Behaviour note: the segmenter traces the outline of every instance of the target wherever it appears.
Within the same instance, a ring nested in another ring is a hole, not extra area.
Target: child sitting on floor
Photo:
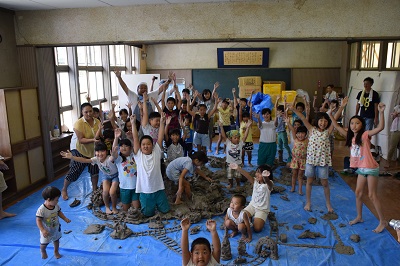
[[[219,265],[220,261],[221,251],[221,245],[220,240],[218,234],[216,230],[216,220],[207,220],[206,226],[212,237],[212,242],[213,250],[212,250],[209,242],[206,238],[200,237],[194,240],[191,245],[191,249],[189,252],[189,246],[188,233],[190,226],[190,221],[188,218],[184,218],[181,222],[182,234],[181,240],[182,258],[182,265],[192,266],[197,265],[215,266]]]
[[[243,195],[237,194],[232,197],[230,204],[230,206],[227,210],[227,213],[225,217],[225,221],[224,223],[227,230],[231,230],[233,231],[230,235],[231,238],[237,235],[239,230],[242,235],[241,239],[248,243],[252,241],[252,234],[250,226],[251,226],[249,216],[248,218],[248,213],[244,210],[246,202],[246,198]],[[247,238],[245,237],[247,233]]]
[[[207,155],[204,152],[200,151],[199,152],[195,152],[189,155],[189,157],[181,157],[174,160],[168,165],[166,172],[168,178],[173,181],[178,183],[178,190],[176,194],[176,199],[175,204],[179,204],[183,203],[181,199],[184,192],[188,200],[192,198],[191,190],[189,182],[185,178],[187,174],[193,175],[195,173],[199,175],[206,180],[210,182],[213,180],[207,176],[197,167],[199,167],[207,163],[208,161]]]
[[[106,210],[106,214],[118,214],[117,205],[117,192],[119,184],[118,169],[114,162],[114,161],[117,156],[117,147],[114,147],[112,155],[107,155],[107,145],[101,142],[95,145],[95,156],[90,159],[82,157],[73,156],[70,151],[64,152],[60,152],[61,156],[68,159],[83,163],[90,163],[93,165],[97,164],[101,172],[104,174],[102,183],[103,187],[103,191],[102,196],[105,206]],[[110,208],[109,199],[111,195],[112,207],[112,212]]]
[[[228,165],[232,163],[237,163],[235,164],[241,165],[242,159],[241,153],[243,152],[244,142],[248,135],[253,121],[249,120],[246,125],[246,130],[241,140],[240,132],[236,130],[232,130],[225,134],[225,130],[223,124],[219,122],[221,138],[226,140],[225,144],[226,148],[226,164]],[[238,188],[240,185],[241,175],[236,170],[232,169],[227,169],[227,175],[229,183],[228,188],[229,189],[233,187],[233,178],[235,178]]]
[[[47,245],[52,241],[54,245],[54,255],[57,259],[61,258],[59,251],[59,240],[62,236],[61,230],[61,226],[59,222],[59,217],[67,223],[72,221],[66,217],[61,210],[58,204],[59,197],[61,196],[61,192],[58,188],[49,186],[42,191],[42,196],[45,201],[38,209],[36,215],[36,223],[40,231],[40,248],[42,259],[46,259],[48,256],[46,250]]]
[[[267,218],[270,211],[270,195],[273,188],[273,176],[271,167],[267,165],[262,165],[257,168],[254,178],[248,172],[244,170],[236,164],[232,162],[229,167],[236,170],[241,174],[246,177],[253,186],[253,190],[252,197],[251,201],[248,206],[244,209],[247,213],[249,217],[254,217],[253,223],[253,227],[255,232],[261,232],[263,228]]]

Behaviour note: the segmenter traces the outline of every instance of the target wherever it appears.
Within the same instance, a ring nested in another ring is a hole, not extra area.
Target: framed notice
[[[217,48],[218,68],[268,68],[269,58],[269,48]]]

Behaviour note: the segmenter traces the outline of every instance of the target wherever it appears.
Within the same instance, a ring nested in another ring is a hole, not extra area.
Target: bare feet
[[[59,259],[63,256],[58,252],[54,252],[54,257],[55,255],[56,259]]]
[[[304,195],[302,191],[299,190],[298,194],[302,196]]]
[[[64,200],[68,200],[69,199],[68,194],[66,190],[63,190],[61,191],[62,197]]]
[[[295,193],[295,189],[293,188],[289,191],[293,193],[294,191]]]
[[[307,203],[304,208],[304,210],[309,211],[311,211],[311,206],[310,208],[311,204],[309,203]]]
[[[179,205],[183,203],[183,201],[177,198],[175,202],[175,205]]]
[[[216,155],[220,154],[219,153],[217,148],[215,154]]]
[[[113,214],[113,213],[108,206],[107,208],[106,206],[106,214],[109,214],[107,215],[112,214]]]
[[[234,231],[228,236],[232,238],[236,236],[237,234],[238,236],[238,231]]]
[[[47,252],[45,251],[41,251],[42,259],[47,259],[48,257]]]
[[[228,189],[231,189],[232,187],[232,185],[230,183],[229,185],[225,187]]]
[[[356,218],[348,223],[351,225],[355,225],[355,224],[364,222],[362,218],[360,217],[356,217]]]
[[[381,221],[376,229],[372,230],[373,232],[377,233],[381,233],[385,228],[388,224],[388,222],[384,220],[385,221]]]
[[[213,151],[210,149],[208,149],[207,152],[210,153]]]
[[[118,214],[119,210],[117,209],[113,209],[112,212],[114,214]]]
[[[0,220],[4,218],[7,218],[16,216],[16,214],[12,213],[8,213],[3,211],[3,212],[0,213]]]

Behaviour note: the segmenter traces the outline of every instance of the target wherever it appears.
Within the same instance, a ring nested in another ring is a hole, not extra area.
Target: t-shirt
[[[253,186],[253,191],[250,204],[251,205],[256,208],[267,211],[268,213],[270,210],[270,197],[271,191],[268,186],[267,184],[263,184],[259,183],[255,178]]]
[[[224,126],[230,126],[230,109],[228,106],[225,110],[221,107],[218,107],[219,115],[219,120],[223,125]]]
[[[194,128],[197,133],[204,134],[208,134],[209,121],[208,114],[205,114],[204,117],[202,117],[198,114],[196,114],[194,118]]]
[[[241,210],[238,217],[236,219],[233,215],[233,210],[229,207],[227,210],[227,214],[229,219],[233,221],[236,225],[239,225],[240,223],[244,223],[244,219],[243,216],[245,211],[243,210]]]
[[[375,103],[379,103],[380,102],[380,98],[378,93],[374,90],[373,91],[372,100],[369,99],[369,93],[365,92],[364,94],[365,102],[363,106],[360,106],[360,116],[364,118],[375,118]],[[362,91],[360,91],[357,95],[356,99],[359,101],[362,93]]]
[[[91,158],[92,162],[92,166],[93,165],[97,164],[100,170],[106,175],[111,176],[117,173],[118,173],[118,171],[117,167],[113,161],[114,160],[112,156],[107,156],[107,157],[104,162],[100,162],[100,161],[97,157],[93,157]]]
[[[237,112],[236,123],[237,125],[241,124],[239,122],[239,109],[241,105],[239,104],[241,103],[237,104],[236,108]],[[245,112],[250,113],[250,108],[247,104],[243,109],[242,107],[242,115]]]
[[[333,91],[330,93],[326,93],[325,97],[330,103],[332,100],[336,100],[337,99],[337,95],[336,91],[331,90]]]
[[[149,135],[153,140],[153,145],[155,145],[156,144],[158,140],[159,128],[155,128],[148,123],[147,125],[143,127],[142,125],[141,129],[142,128],[143,135]]]
[[[119,175],[119,187],[123,189],[134,189],[136,188],[137,176],[137,167],[132,153],[131,155],[127,156],[125,161],[123,163],[121,155],[120,157],[119,155],[115,161],[115,165],[117,166]]]
[[[84,138],[90,139],[94,139],[97,132],[99,128],[101,123],[98,119],[94,118],[94,123],[92,128],[89,123],[86,121],[84,117],[82,117],[75,122],[74,126],[74,130],[76,130],[82,133]],[[77,139],[76,145],[76,149],[84,156],[89,158],[94,156],[94,149],[95,143],[93,142],[94,143],[81,144]]]
[[[128,98],[129,100],[135,108],[132,112],[136,115],[136,119],[139,121],[141,121],[141,117],[139,107],[137,103],[139,102],[137,101],[143,102],[143,96],[141,96],[134,92],[130,90],[129,90],[128,94]],[[159,97],[158,90],[151,92],[148,93],[149,100],[147,103],[148,110],[148,114],[149,114],[154,111],[155,106],[151,99],[152,98],[158,99]]]
[[[285,121],[284,121],[283,117],[278,117],[277,120],[278,120],[277,123],[278,124],[276,128],[276,131],[277,133],[286,131],[285,125]]]
[[[259,141],[265,143],[277,142],[276,141],[276,134],[275,129],[276,129],[274,121],[270,121],[268,122],[264,121],[261,123],[260,132],[260,137]]]
[[[189,127],[191,126],[185,126],[182,131],[182,138],[185,133],[186,133],[187,137],[184,141],[186,143],[193,143],[194,131],[194,130]]]
[[[235,163],[239,165],[242,163],[241,157],[242,149],[244,144],[243,141],[241,141],[237,144],[232,143],[228,138],[226,141],[226,163]]]
[[[315,166],[332,166],[331,156],[330,151],[331,150],[329,138],[329,133],[328,129],[321,132],[316,128],[314,126],[309,137],[309,143],[307,149],[307,156],[306,163]]]
[[[161,165],[162,151],[157,142],[153,148],[152,154],[147,155],[142,153],[140,149],[138,150],[137,154],[134,154],[134,158],[136,162],[137,168],[137,174],[136,193],[153,193],[165,189],[162,177],[161,170]]]
[[[352,139],[352,145],[350,149],[350,167],[355,168],[375,168],[379,167],[379,165],[374,159],[370,151],[371,142],[370,141],[371,138],[368,134],[369,131],[365,131],[361,137],[362,145],[360,146],[356,144],[355,143],[355,138]]]
[[[189,157],[180,157],[172,161],[168,164],[166,172],[167,172],[168,178],[174,181],[178,181],[181,173],[184,169],[187,169],[188,171],[186,175],[188,175],[192,176],[194,173],[195,167],[194,167],[192,159]]]
[[[167,152],[167,161],[170,162],[178,158],[183,156],[183,148],[184,144],[182,139],[179,139],[177,144],[173,144],[171,138],[169,138],[167,142],[166,140]]]
[[[180,128],[179,122],[179,118],[180,110],[178,109],[174,109],[171,111],[166,107],[164,107],[163,111],[166,115],[166,118],[171,117],[173,117],[172,118],[169,125],[169,130],[176,129],[176,128]]]
[[[36,217],[42,218],[42,223],[45,229],[49,232],[49,237],[47,238],[52,238],[53,235],[57,233],[60,229],[59,216],[59,212],[61,209],[58,204],[53,207],[55,208],[51,209],[47,208],[43,203],[38,209],[36,215]]]
[[[246,125],[247,123],[243,121],[240,124],[240,134],[241,138],[243,138],[245,134],[247,128]],[[246,139],[246,140],[243,141],[247,142],[253,142],[252,133],[252,126],[250,126],[248,135]]]
[[[211,258],[210,262],[205,266],[216,266],[220,265],[215,259],[211,253]],[[190,257],[190,259],[187,265],[188,266],[194,266],[197,265],[192,262],[192,257]]]

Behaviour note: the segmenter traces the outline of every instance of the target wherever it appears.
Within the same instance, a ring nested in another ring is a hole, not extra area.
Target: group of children
[[[249,156],[249,165],[251,161],[251,151],[253,147],[251,136],[252,115],[251,106],[244,98],[238,103],[233,89],[234,101],[238,111],[238,129],[227,124],[226,113],[233,114],[232,104],[228,100],[219,99],[216,90],[220,84],[216,83],[213,92],[207,91],[203,92],[200,103],[195,103],[200,94],[195,90],[191,99],[189,91],[185,91],[182,98],[175,86],[175,98],[170,97],[165,101],[165,89],[162,93],[161,108],[155,98],[151,99],[159,112],[148,112],[148,92],[143,92],[143,103],[138,101],[140,120],[133,114],[114,129],[114,137],[111,150],[105,143],[95,144],[95,156],[91,158],[76,157],[69,151],[60,153],[64,158],[97,165],[103,174],[103,198],[107,214],[117,214],[117,191],[119,187],[123,210],[127,211],[130,207],[139,208],[145,216],[153,216],[156,210],[165,213],[171,209],[165,191],[162,166],[164,159],[163,143],[165,139],[168,165],[165,170],[166,176],[178,185],[175,204],[181,204],[183,200],[192,198],[190,184],[186,179],[188,175],[197,174],[211,183],[213,179],[207,176],[198,168],[208,162],[207,153],[211,142],[209,129],[213,115],[218,111],[220,118],[218,123],[221,141],[225,139],[228,187],[232,188],[234,178],[239,187],[242,175],[253,185],[253,192],[250,203],[246,206],[246,198],[241,195],[233,195],[226,215],[224,225],[227,230],[232,230],[232,237],[240,232],[244,240],[248,242],[252,240],[251,226],[256,233],[262,231],[270,209],[270,196],[273,184],[272,168],[277,150],[277,138],[280,152],[285,148],[289,152],[286,128],[287,124],[293,140],[293,148],[289,155],[288,161],[292,170],[292,193],[295,189],[297,179],[299,183],[299,194],[302,194],[302,184],[304,172],[307,178],[306,191],[307,201],[304,209],[311,211],[311,191],[313,179],[320,178],[323,185],[328,212],[333,212],[328,181],[328,167],[332,165],[330,138],[334,127],[343,135],[347,136],[347,144],[351,149],[351,163],[359,169],[359,179],[356,190],[357,202],[357,216],[350,224],[362,222],[361,205],[361,198],[364,186],[368,182],[373,201],[381,222],[374,231],[380,233],[386,225],[376,193],[376,166],[373,161],[363,159],[370,154],[369,149],[370,137],[383,129],[384,122],[383,113],[385,108],[384,104],[379,104],[380,122],[376,129],[364,132],[365,122],[359,117],[352,117],[348,132],[339,126],[330,109],[327,113],[318,111],[312,124],[308,122],[309,107],[301,102],[288,107],[277,105],[276,118],[272,121],[270,108],[266,108],[261,111],[262,120],[259,114],[254,114],[260,130],[260,140],[258,156],[258,167],[253,178],[243,168],[245,151]],[[220,247],[218,235],[215,231],[215,221],[207,221],[207,227],[212,235],[214,250],[211,257],[210,242],[202,240],[192,244],[192,251],[188,250],[187,231],[191,223],[185,218],[182,222],[182,245],[184,266],[197,261],[219,261]],[[47,233],[59,226],[57,216],[69,222],[57,205],[59,193],[54,191],[50,194],[43,194],[45,210],[52,211],[50,216],[38,210],[37,221],[41,234],[48,240],[41,242],[42,257],[46,258],[45,248],[49,241],[58,241],[59,237],[46,238]],[[340,114],[347,103],[346,97],[336,113]],[[289,110],[293,112],[292,123],[287,115]],[[119,121],[110,111],[110,120]],[[193,153],[193,145],[198,149]],[[197,104],[197,111],[192,107]]]

